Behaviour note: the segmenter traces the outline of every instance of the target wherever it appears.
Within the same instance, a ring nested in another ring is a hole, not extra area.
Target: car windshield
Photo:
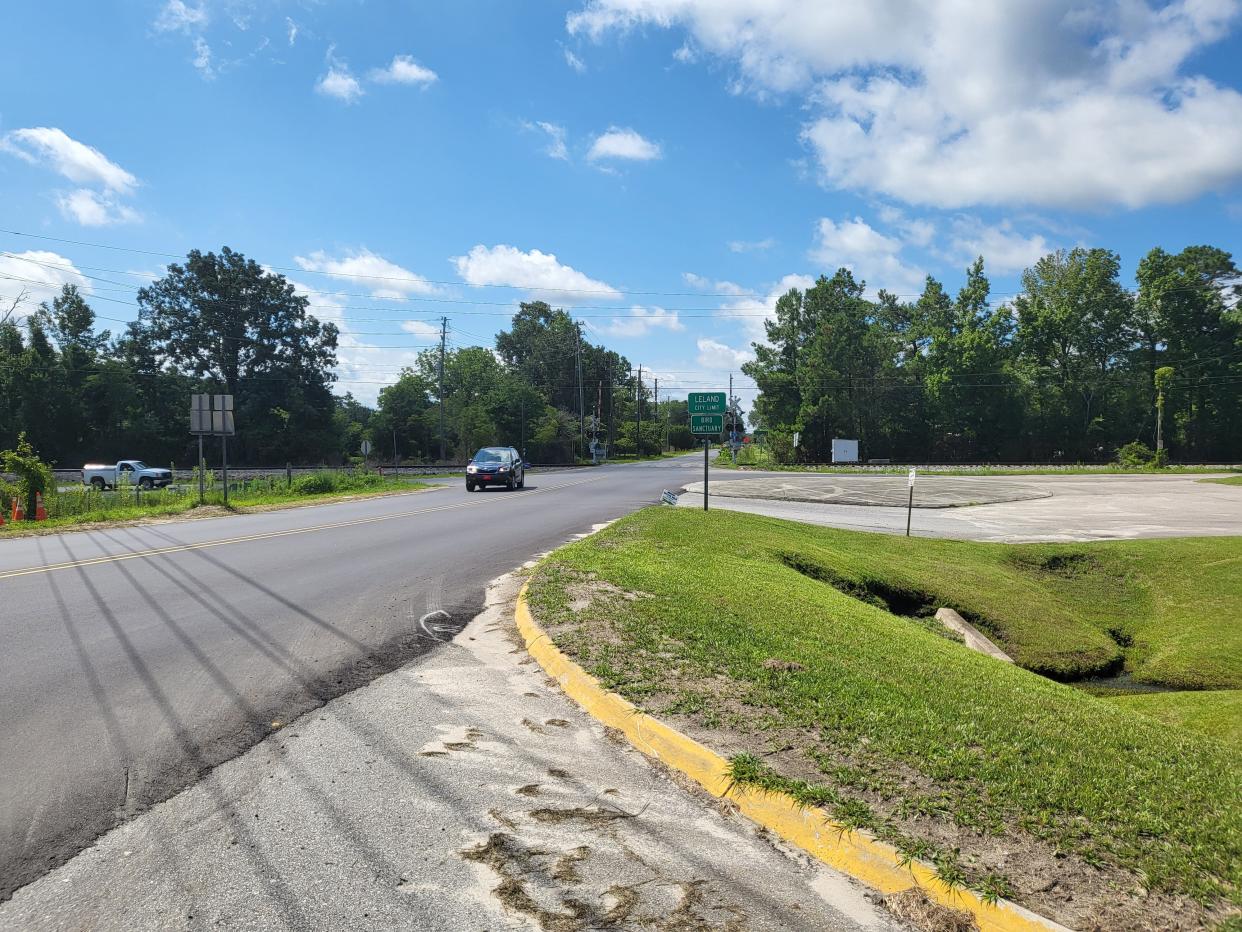
[[[143,470],[148,468],[144,462],[140,461],[132,461],[132,465],[134,469],[139,470]]]
[[[504,448],[483,448],[478,451],[473,458],[475,463],[482,462],[488,462],[507,461],[508,457],[508,450]]]

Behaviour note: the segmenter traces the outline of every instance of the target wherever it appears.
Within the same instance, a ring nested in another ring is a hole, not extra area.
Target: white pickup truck
[[[110,465],[88,464],[82,468],[82,482],[98,489],[116,488],[119,482],[126,482],[144,489],[166,486],[172,482],[172,474],[170,470],[147,467],[142,461],[129,460]]]

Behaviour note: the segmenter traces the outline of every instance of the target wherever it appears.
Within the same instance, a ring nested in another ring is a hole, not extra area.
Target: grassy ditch
[[[535,571],[530,588],[531,609],[559,645],[602,681],[650,711],[670,718],[732,758],[737,780],[788,791],[849,827],[869,829],[911,857],[932,862],[945,883],[968,885],[986,896],[1009,896],[1074,927],[1161,928],[1190,918],[1212,924],[1231,901],[1242,904],[1242,755],[1234,747],[967,649],[937,631],[929,619],[892,614],[930,597],[1010,635],[1004,648],[1068,671],[1135,650],[1136,664],[1202,683],[1238,684],[1242,667],[1235,621],[1242,594],[1219,559],[1238,565],[1242,540],[1105,542],[1075,547],[982,545],[821,529],[746,514],[651,508],[553,554]]]
[[[75,526],[126,522],[146,518],[189,514],[199,507],[198,488],[187,485],[142,492],[130,487],[104,492],[88,487],[57,491],[46,498],[48,521],[11,523],[0,526],[0,537],[53,532]],[[374,473],[345,473],[324,471],[300,475],[289,486],[282,477],[264,477],[230,484],[229,509],[238,511],[313,501],[328,501],[336,498],[385,494],[428,488],[424,483],[395,477],[384,477]],[[223,490],[216,486],[206,494],[204,505],[218,507],[223,505]]]

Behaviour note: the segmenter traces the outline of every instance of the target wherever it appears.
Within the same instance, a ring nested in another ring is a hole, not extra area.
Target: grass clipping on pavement
[[[1016,900],[1073,927],[1164,928],[1189,921],[1211,925],[1242,901],[1242,755],[1238,748],[969,650],[922,617],[900,617],[886,609],[915,594],[960,609],[1021,662],[1062,672],[1098,669],[1102,660],[1183,684],[1239,686],[1239,538],[1020,546],[899,538],[811,527],[739,513],[650,508],[552,554],[534,573],[528,596],[535,616],[562,649],[605,684],[654,714],[672,721],[731,758],[735,780],[785,791],[850,828],[868,830],[904,854],[934,864],[941,881]]]

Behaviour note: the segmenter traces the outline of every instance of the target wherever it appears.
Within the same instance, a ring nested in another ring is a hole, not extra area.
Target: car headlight
[[[467,465],[467,473],[474,473],[477,471],[477,467],[473,465]]]
[[[505,466],[500,466],[498,470],[498,472],[503,472],[501,473],[508,471],[509,467]]]

